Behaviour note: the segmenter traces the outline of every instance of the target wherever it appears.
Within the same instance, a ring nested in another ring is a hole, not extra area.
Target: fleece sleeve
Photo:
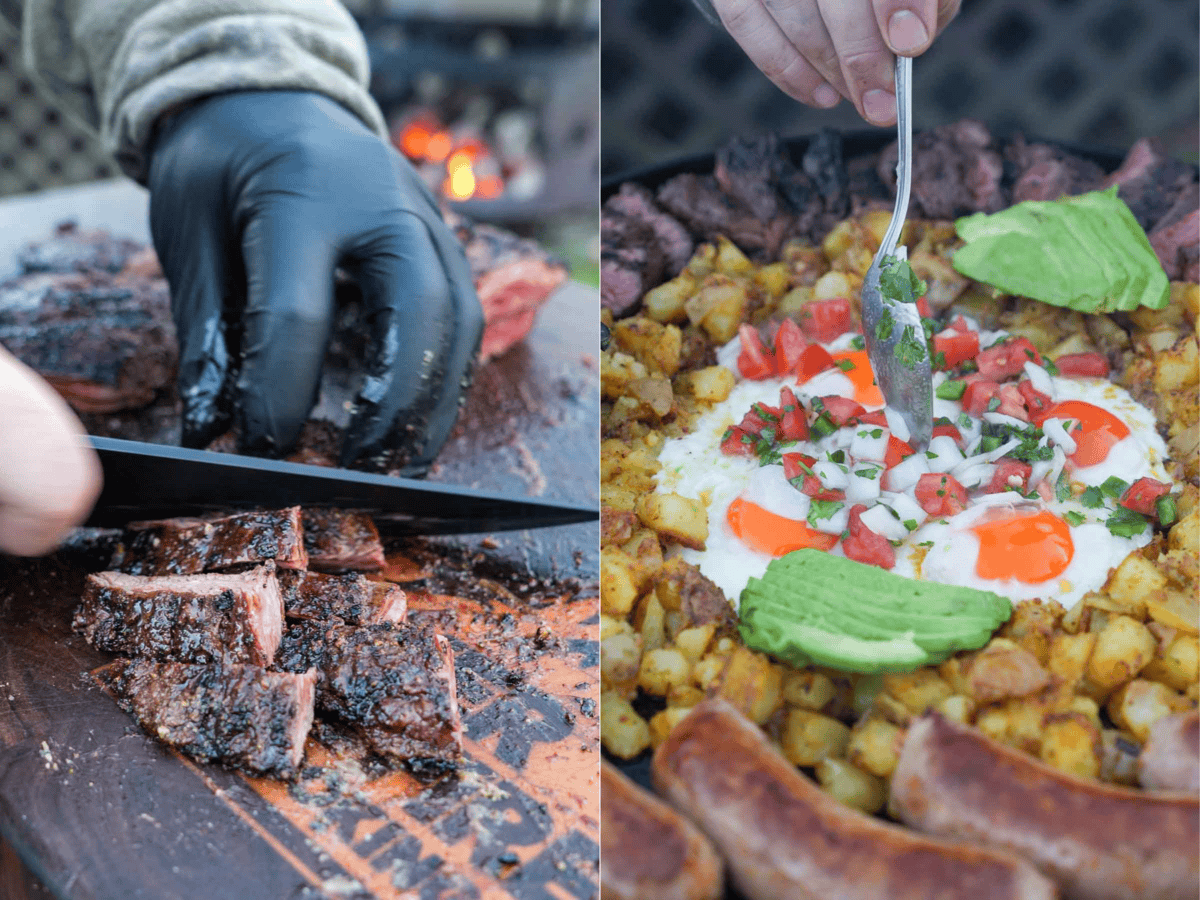
[[[0,13],[21,30],[23,60],[36,83],[62,107],[98,132],[104,147],[131,177],[144,181],[155,121],[165,113],[210,94],[246,89],[307,90],[323,94],[341,103],[379,134],[386,134],[382,115],[367,91],[369,72],[365,42],[351,15],[335,0],[0,0]]]

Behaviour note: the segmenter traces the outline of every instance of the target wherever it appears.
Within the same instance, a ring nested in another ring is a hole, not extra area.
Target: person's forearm
[[[131,176],[143,181],[155,121],[164,113],[202,97],[233,90],[262,89],[310,90],[330,97],[346,107],[380,135],[385,132],[381,114],[367,92],[368,62],[362,35],[345,9],[334,0],[24,0],[21,21],[25,64],[38,84],[67,110],[99,132],[104,146]],[[0,0],[0,11],[12,18],[15,0]]]

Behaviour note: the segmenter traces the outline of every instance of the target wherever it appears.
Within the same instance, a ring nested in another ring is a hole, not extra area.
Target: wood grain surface
[[[592,898],[598,894],[598,526],[593,525],[392,545],[386,574],[407,587],[412,618],[432,620],[453,642],[467,756],[458,773],[439,778],[381,764],[352,736],[329,724],[318,728],[306,747],[306,767],[295,783],[249,778],[216,766],[198,766],[144,736],[87,673],[111,658],[87,647],[68,627],[85,572],[103,567],[103,554],[86,542],[41,561],[0,558],[0,860],[0,897],[123,900],[127,898],[307,898],[311,897],[498,898]],[[597,293],[575,286],[552,299],[530,339],[478,373],[463,421],[431,477],[490,489],[595,501],[598,489],[596,329]]]

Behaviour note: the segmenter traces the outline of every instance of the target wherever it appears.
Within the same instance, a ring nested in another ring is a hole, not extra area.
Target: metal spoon
[[[900,414],[910,431],[909,442],[915,449],[923,449],[930,439],[932,430],[932,401],[931,364],[919,314],[914,304],[893,301],[880,294],[880,272],[884,259],[889,256],[905,257],[907,248],[897,246],[909,203],[912,164],[911,83],[912,58],[897,56],[895,71],[898,140],[897,195],[891,223],[864,279],[861,295],[864,332],[869,359],[888,406]],[[896,348],[909,327],[916,330],[909,335],[919,347],[919,357],[907,364],[897,359]],[[889,335],[882,337],[887,331],[889,313],[892,325]]]

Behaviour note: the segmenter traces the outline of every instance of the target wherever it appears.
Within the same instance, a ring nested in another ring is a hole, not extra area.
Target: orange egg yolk
[[[1102,462],[1108,455],[1112,447],[1130,434],[1130,429],[1122,420],[1103,408],[1083,401],[1070,400],[1053,404],[1040,414],[1038,424],[1049,418],[1072,419],[1079,424],[1068,427],[1068,434],[1076,442],[1076,451],[1068,457],[1076,467],[1088,467]]]
[[[728,525],[740,541],[751,549],[778,557],[798,549],[813,548],[828,551],[837,543],[838,536],[813,530],[804,523],[775,514],[752,502],[738,497],[728,507],[726,518]]]
[[[880,407],[885,405],[885,397],[876,382],[866,349],[838,352],[831,355],[836,362],[849,361],[851,367],[843,370],[843,374],[851,381],[854,387],[853,400],[866,407]]]
[[[976,574],[983,579],[1012,579],[1027,584],[1038,584],[1060,575],[1067,567],[1073,555],[1073,543],[1068,524],[1046,510],[1035,514],[1008,516],[973,526],[972,530],[980,539],[980,549],[976,564]]]

